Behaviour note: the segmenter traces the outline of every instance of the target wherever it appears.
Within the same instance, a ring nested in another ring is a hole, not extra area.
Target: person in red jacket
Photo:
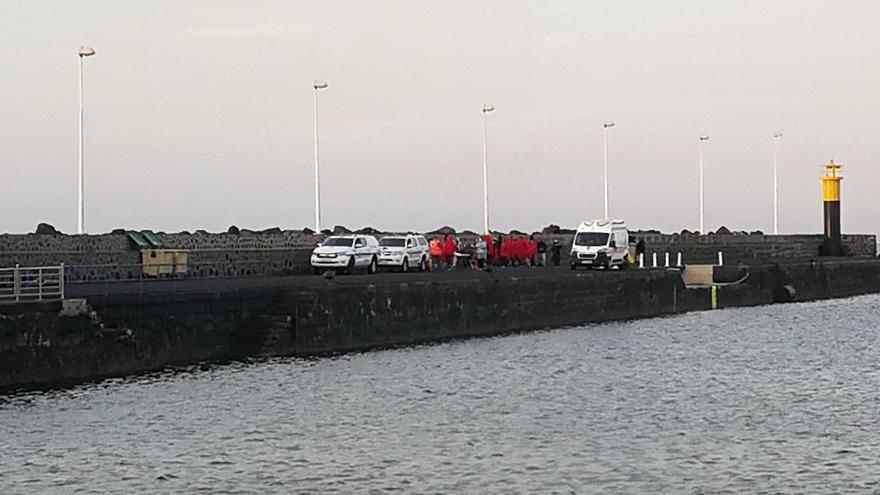
[[[511,258],[511,244],[512,242],[510,238],[503,238],[501,242],[500,253],[500,262],[503,266],[507,266]]]
[[[521,237],[517,239],[517,246],[516,251],[518,264],[521,266],[525,266],[527,262],[529,251],[529,246],[528,241],[525,237]]]
[[[442,269],[444,262],[443,249],[443,245],[441,241],[438,237],[433,237],[429,244],[429,252],[431,259],[431,271],[436,271]]]
[[[529,248],[528,251],[528,258],[530,267],[536,266],[537,246],[537,242],[534,238],[534,236],[530,236],[528,243]]]
[[[456,247],[455,240],[451,234],[447,234],[444,245],[444,255],[446,259],[447,268],[451,270],[455,268],[456,260],[455,251],[456,253]]]

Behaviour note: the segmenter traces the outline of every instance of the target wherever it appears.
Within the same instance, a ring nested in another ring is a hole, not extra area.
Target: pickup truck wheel
[[[345,272],[348,274],[352,274],[354,270],[355,266],[355,260],[354,256],[350,256],[349,259]]]
[[[371,260],[367,270],[368,274],[374,274],[377,272],[378,266],[377,260],[375,256],[371,259]]]
[[[409,264],[407,256],[406,258],[405,256],[401,264],[401,272],[407,272],[409,269]]]

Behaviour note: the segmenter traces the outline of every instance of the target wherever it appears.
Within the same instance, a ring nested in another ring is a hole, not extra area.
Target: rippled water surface
[[[689,314],[675,317],[591,326],[315,360],[277,360],[103,382],[70,390],[0,397],[0,494],[25,493],[658,493],[783,492],[852,493],[880,491],[880,365],[878,296],[853,299]]]

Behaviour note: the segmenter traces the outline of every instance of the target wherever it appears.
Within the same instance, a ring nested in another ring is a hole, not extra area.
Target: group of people
[[[429,243],[432,270],[451,270],[459,268],[470,268],[482,271],[491,266],[547,266],[548,257],[557,267],[560,263],[562,244],[556,239],[549,246],[543,239],[537,240],[532,236],[498,236],[494,238],[490,235],[479,236],[472,243],[465,243],[448,233],[444,239],[437,237],[432,238]]]

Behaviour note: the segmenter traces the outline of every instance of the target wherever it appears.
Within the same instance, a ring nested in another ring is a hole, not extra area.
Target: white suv
[[[389,236],[383,237],[379,243],[380,248],[379,257],[379,266],[389,268],[396,268],[403,272],[409,271],[412,268],[417,267],[419,271],[426,271],[429,255],[428,241],[424,236],[418,235],[401,235],[399,236]]]
[[[315,274],[319,274],[328,269],[341,269],[349,273],[360,267],[365,267],[370,274],[377,272],[378,262],[379,244],[375,237],[370,235],[350,235],[348,236],[331,236],[324,240],[318,247],[313,250],[311,257],[311,265]]]

